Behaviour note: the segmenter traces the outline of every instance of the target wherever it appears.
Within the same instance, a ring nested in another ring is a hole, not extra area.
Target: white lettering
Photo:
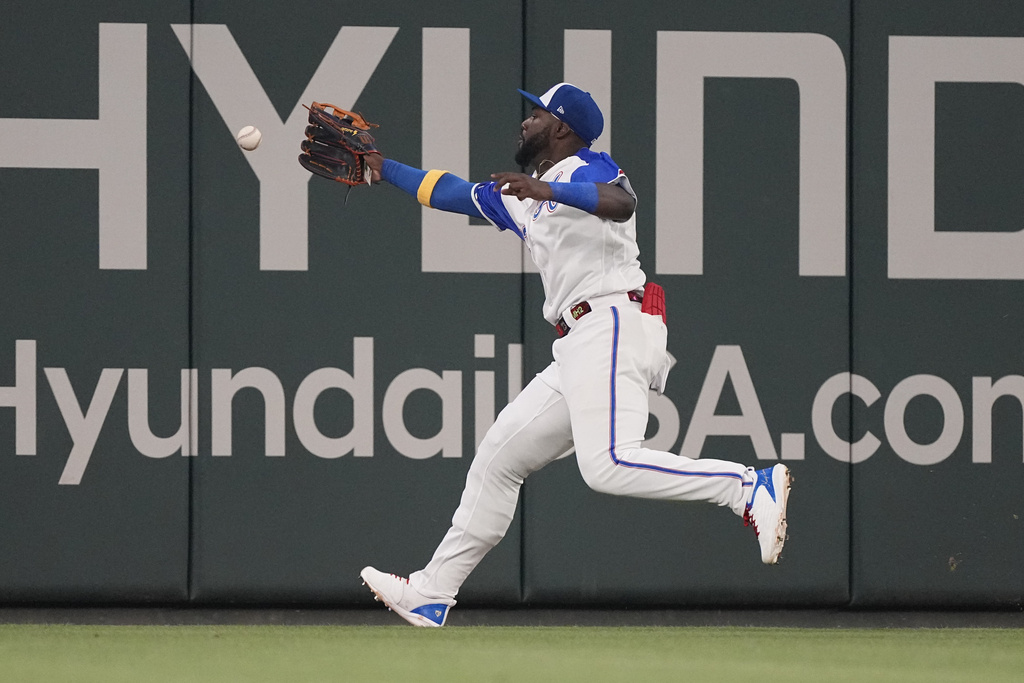
[[[612,70],[612,30],[587,30],[565,29],[564,34],[563,63],[563,73],[564,81],[574,84],[589,92],[604,115],[604,130],[596,143],[591,147],[592,151],[611,153],[612,127],[611,76]]]
[[[889,36],[888,240],[888,274],[890,278],[977,279],[1024,279],[1024,232],[935,231],[935,83],[940,82],[1004,82],[1024,84],[1024,37],[959,37]]]
[[[232,375],[231,369],[212,369],[211,374],[211,418],[212,428],[211,443],[213,456],[232,456],[232,403],[234,395],[241,389],[250,388],[258,390],[263,397],[265,409],[265,455],[270,456],[285,456],[285,396],[280,380],[271,370],[252,366]]]
[[[298,135],[304,129],[307,113],[302,105],[329,93],[339,107],[351,109],[398,31],[392,27],[342,27],[287,119],[283,121],[225,25],[175,24],[172,28],[183,48],[190,56],[193,68],[221,115],[231,136],[245,125],[254,125],[262,131],[263,138],[258,152],[244,155],[260,182],[260,270],[308,270],[308,180],[312,176],[297,163]]]
[[[354,451],[355,457],[369,457],[373,455],[373,425],[374,419],[373,396],[373,338],[353,338],[353,373],[351,374],[337,368],[322,368],[313,372],[304,379],[297,390],[293,407],[294,426],[299,439],[303,446],[316,456],[323,458],[337,458]],[[314,416],[314,409],[317,398],[327,389],[339,389],[349,394],[353,401],[353,427],[347,435],[334,438],[325,436],[317,427]]]
[[[846,265],[846,67],[841,48],[828,36],[806,33],[657,32],[657,148],[656,264],[658,274],[703,274],[704,112],[704,79],[711,77],[781,78],[796,80],[799,87],[800,103],[799,258],[800,276],[845,276]]]
[[[867,459],[876,452],[881,442],[869,431],[853,444],[847,442],[837,435],[833,427],[832,416],[833,407],[840,396],[849,393],[859,398],[869,407],[877,401],[881,394],[875,385],[862,376],[844,371],[833,376],[824,383],[816,394],[812,408],[812,427],[817,441],[826,454],[840,462],[851,463],[858,463]]]
[[[521,393],[523,387],[522,370],[522,364],[523,344],[508,344],[508,358],[507,363],[508,383],[507,387],[508,391],[507,402],[510,403]]]
[[[304,448],[319,458],[338,458],[353,451],[356,457],[374,456],[374,340],[370,336],[353,338],[353,369],[351,373],[333,367],[317,368],[300,382],[292,406],[295,431]],[[384,434],[395,451],[413,459],[462,457],[463,372],[412,368],[398,374],[385,389],[381,411]],[[960,444],[964,429],[964,406],[953,385],[934,375],[913,375],[896,384],[884,405],[884,432],[895,455],[915,465],[934,465],[947,459]],[[778,459],[741,347],[718,346],[708,367],[680,453],[691,458],[699,457],[708,436],[748,436],[758,460]],[[211,455],[232,455],[233,399],[241,389],[257,389],[264,402],[266,456],[285,456],[286,398],[280,378],[268,368],[250,367],[235,373],[229,369],[211,369]],[[103,368],[88,406],[84,411],[64,368],[43,368],[73,444],[58,483],[74,485],[81,483],[107,418],[124,369]],[[146,458],[165,458],[179,451],[188,457],[198,454],[198,369],[180,370],[180,423],[172,436],[157,437],[149,423],[149,369],[128,369],[127,424],[131,444]],[[815,395],[811,415],[814,436],[825,454],[841,463],[859,464],[874,455],[883,443],[869,431],[852,444],[834,428],[833,416],[836,403],[849,393],[871,408],[882,397],[877,387],[864,376],[842,371],[825,380]],[[35,455],[36,411],[36,340],[17,340],[15,384],[0,387],[0,408],[15,408],[18,455]],[[972,463],[992,463],[993,406],[1001,397],[1013,397],[1024,415],[1024,376],[1010,375],[995,381],[990,377],[973,377]],[[316,402],[328,388],[344,391],[353,399],[353,423],[348,435],[327,438],[318,428],[314,416]],[[943,413],[942,433],[930,443],[916,443],[908,434],[904,418],[909,403],[920,395],[935,398]],[[411,434],[403,413],[410,395],[419,389],[433,393],[441,402],[441,425],[436,434],[424,439]],[[680,434],[680,415],[672,400],[651,391],[649,408],[659,427],[644,444],[649,449],[670,450]],[[496,410],[494,370],[474,370],[474,423],[477,443],[493,422]],[[806,458],[804,433],[782,433],[778,456],[787,461]],[[522,358],[520,344],[508,344],[510,401],[519,391]],[[739,404],[739,415],[715,415],[727,381],[731,381]],[[474,359],[496,359],[495,335],[474,335]]]
[[[1024,411],[1024,377],[1017,375],[1002,377],[993,384],[991,377],[974,377],[972,383],[973,394],[972,413],[972,463],[992,463],[992,410],[995,402],[999,397],[1007,396],[1016,398]],[[1024,418],[1022,418],[1022,427],[1024,427]],[[1022,434],[1022,443],[1024,443],[1024,434]]]
[[[474,447],[478,448],[486,433],[495,420],[495,372],[476,370],[474,374],[474,387],[475,399],[474,403],[475,413],[474,432],[475,436]]]
[[[147,28],[145,24],[123,24],[101,23],[99,27],[98,102],[98,119],[0,119],[0,167],[99,169],[99,269],[130,270],[147,269]],[[63,97],[59,92],[49,99],[59,102]]]
[[[470,30],[465,28],[424,28],[422,47],[422,163],[424,168],[444,169],[463,179],[469,179],[470,53]],[[524,254],[521,241],[487,226],[471,225],[465,215],[440,211],[423,206],[421,212],[422,272],[521,273]]]
[[[714,435],[746,436],[750,438],[758,459],[765,460],[774,460],[778,458],[740,346],[717,346],[713,356],[679,454],[692,458],[699,458],[707,436]],[[731,379],[740,407],[740,415],[716,415],[715,410],[718,404],[727,379]]]
[[[944,379],[931,375],[914,375],[903,380],[894,387],[887,400],[884,413],[884,423],[887,438],[895,453],[908,462],[919,465],[931,465],[943,461],[954,451],[962,436],[964,424],[963,406],[954,388]],[[944,416],[942,432],[936,440],[929,444],[920,444],[912,440],[906,432],[904,418],[906,407],[913,398],[924,395],[931,396],[939,402]]]
[[[151,430],[149,420],[148,369],[128,369],[128,423],[130,439],[135,447],[142,455],[152,458],[164,458],[178,451],[184,456],[198,455],[198,431],[197,426],[198,370],[180,370],[180,425],[176,433],[169,437],[156,437]]]
[[[0,407],[13,407],[15,411],[15,455],[36,455],[37,422],[36,417],[37,406],[36,371],[36,340],[17,340],[15,346],[15,382],[13,386],[0,387]]]
[[[801,461],[805,459],[805,435],[801,433],[782,433],[780,441],[780,458],[783,460],[794,460]]]
[[[474,374],[474,430],[475,438],[474,447],[478,448],[488,430],[495,420],[495,373],[491,371],[476,370]],[[474,336],[474,358],[494,358],[495,352],[495,340],[494,335],[478,334]]]
[[[79,484],[91,457],[101,429],[104,423],[123,372],[121,368],[114,369],[110,368],[103,369],[88,408],[83,415],[65,368],[43,368],[58,406],[72,440],[73,445],[58,483],[62,485],[75,485]]]
[[[389,441],[401,454],[413,459],[423,459],[431,457],[441,452],[443,457],[459,458],[462,454],[462,373],[458,371],[445,371],[440,375],[423,368],[413,368],[400,373],[389,386],[384,397],[382,409],[383,427]],[[407,429],[403,414],[405,403],[410,394],[419,388],[430,391],[440,396],[442,407],[442,426],[436,435],[425,439],[414,436]]]

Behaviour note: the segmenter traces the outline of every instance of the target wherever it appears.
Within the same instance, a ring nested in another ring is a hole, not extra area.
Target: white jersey
[[[638,260],[639,250],[636,243],[635,214],[623,223],[600,218],[583,210],[549,201],[523,200],[497,192],[494,183],[481,183],[473,188],[473,199],[483,215],[500,230],[511,229],[524,240],[540,273],[546,297],[543,309],[543,317],[552,325],[573,305],[601,295],[641,290],[646,279]],[[563,160],[545,172],[539,179],[546,182],[579,182],[616,183],[636,198],[627,178],[608,155],[583,148],[578,153]]]

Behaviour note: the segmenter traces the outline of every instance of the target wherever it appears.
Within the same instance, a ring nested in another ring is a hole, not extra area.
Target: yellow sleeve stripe
[[[434,188],[439,180],[447,171],[434,169],[427,172],[420,185],[417,192],[417,198],[420,203],[425,206],[430,207],[430,199]]]

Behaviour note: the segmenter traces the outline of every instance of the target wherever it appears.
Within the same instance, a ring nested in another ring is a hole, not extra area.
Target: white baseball
[[[236,138],[237,143],[243,150],[252,151],[258,147],[262,139],[262,135],[259,129],[250,125],[244,127],[237,133]]]

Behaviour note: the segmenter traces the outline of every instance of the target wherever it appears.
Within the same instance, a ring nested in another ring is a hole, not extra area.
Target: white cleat
[[[744,524],[753,526],[759,542],[762,562],[766,564],[777,564],[787,537],[787,527],[786,510],[792,481],[788,468],[782,464],[778,464],[771,468],[755,471],[756,479],[750,500],[744,512]]]
[[[439,600],[426,597],[420,594],[412,587],[407,578],[378,571],[372,567],[365,567],[360,573],[364,585],[368,586],[374,594],[376,600],[380,601],[412,625],[422,627],[439,627],[444,625],[450,608],[457,603],[453,600]]]

